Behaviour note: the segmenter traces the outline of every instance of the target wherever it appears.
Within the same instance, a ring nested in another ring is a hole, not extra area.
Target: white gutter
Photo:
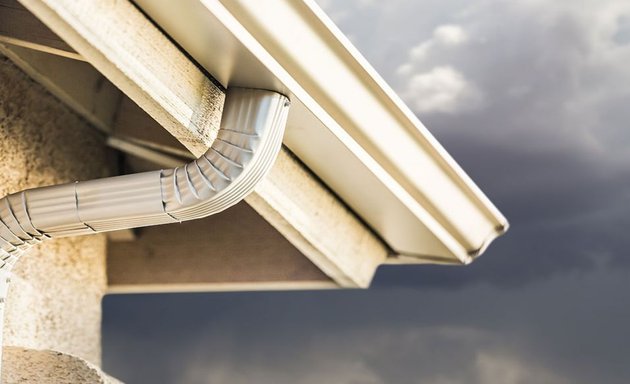
[[[289,107],[289,98],[272,91],[238,88],[230,88],[227,92],[220,130],[210,149],[197,160],[177,168],[39,188],[17,192],[0,199],[0,322],[3,318],[4,301],[7,296],[9,275],[14,264],[28,248],[47,239],[88,234],[198,219],[220,212],[239,202],[250,193],[271,167],[281,147]],[[2,330],[0,326],[0,346]]]
[[[134,0],[140,7],[215,78],[225,86],[235,85],[273,89],[291,97],[292,103],[284,144],[294,153],[380,235],[397,254],[407,255],[406,261],[468,264],[485,249],[489,243],[507,230],[508,222],[415,116],[312,0],[180,0],[175,7],[170,0]]]

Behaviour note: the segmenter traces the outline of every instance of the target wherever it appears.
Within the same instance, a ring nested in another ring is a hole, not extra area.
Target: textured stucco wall
[[[6,305],[4,344],[37,349],[50,349],[78,356],[96,364],[100,363],[101,298],[106,288],[105,260],[106,244],[103,235],[53,240],[35,247],[19,261],[15,268]],[[106,152],[102,136],[64,105],[18,69],[7,59],[0,55],[0,196],[23,189],[106,176]]]
[[[77,357],[59,352],[47,350],[32,350],[15,347],[5,347],[3,353],[3,365],[14,368],[3,373],[3,384],[33,383],[42,384],[74,384],[78,383],[101,384],[120,384],[121,382],[106,375],[97,367]]]

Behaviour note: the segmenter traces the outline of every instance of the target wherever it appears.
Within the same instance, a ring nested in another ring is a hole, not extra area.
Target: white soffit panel
[[[292,101],[284,143],[378,233],[396,253],[417,257],[404,259],[422,262],[469,263],[494,239],[508,229],[507,221],[414,115],[318,7],[313,1],[283,0],[252,1],[246,0],[135,0],[139,7],[224,86],[239,86],[269,89],[288,95]]]

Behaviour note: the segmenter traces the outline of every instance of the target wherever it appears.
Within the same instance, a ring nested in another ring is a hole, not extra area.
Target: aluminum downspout
[[[3,312],[12,267],[28,248],[47,239],[112,231],[122,229],[186,221],[206,217],[224,210],[237,203],[249,194],[272,166],[281,147],[289,106],[288,98],[276,92],[242,88],[230,88],[227,93],[219,132],[211,147],[198,159],[178,168],[31,189],[11,194],[0,200],[0,326],[4,323]],[[0,346],[2,335],[3,327],[0,327]]]

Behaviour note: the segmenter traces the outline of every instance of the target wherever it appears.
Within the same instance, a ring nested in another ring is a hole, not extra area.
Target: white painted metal
[[[284,0],[257,1],[239,0],[182,0],[175,6],[169,0],[136,0],[137,4],[219,81],[226,86],[234,85],[272,89],[291,96],[293,104],[289,117],[285,144],[367,222],[397,253],[413,256],[405,259],[421,262],[469,263],[494,239],[507,229],[507,221],[410,111],[312,1]]]
[[[271,167],[281,147],[289,103],[288,98],[276,92],[256,89],[230,88],[227,93],[221,125],[217,138],[208,151],[197,160],[178,168],[39,188],[15,193],[0,199],[0,323],[8,286],[7,282],[12,267],[28,247],[50,238],[79,235],[152,225],[178,222],[205,217],[220,212],[237,203],[250,193]]]
[[[118,150],[122,152],[130,154],[149,161],[157,165],[172,168],[182,165],[183,161],[179,158],[173,156],[160,150],[157,150],[150,147],[139,144],[132,139],[126,139],[114,136],[109,136],[106,141],[106,144],[110,147]]]
[[[205,217],[223,210],[237,203],[250,193],[270,168],[281,146],[289,102],[286,97],[276,92],[241,88],[233,88],[229,90],[218,136],[209,150],[197,160],[177,168],[32,189],[12,194],[0,199],[0,251],[0,268],[31,245],[51,237],[61,237],[176,222]]]

